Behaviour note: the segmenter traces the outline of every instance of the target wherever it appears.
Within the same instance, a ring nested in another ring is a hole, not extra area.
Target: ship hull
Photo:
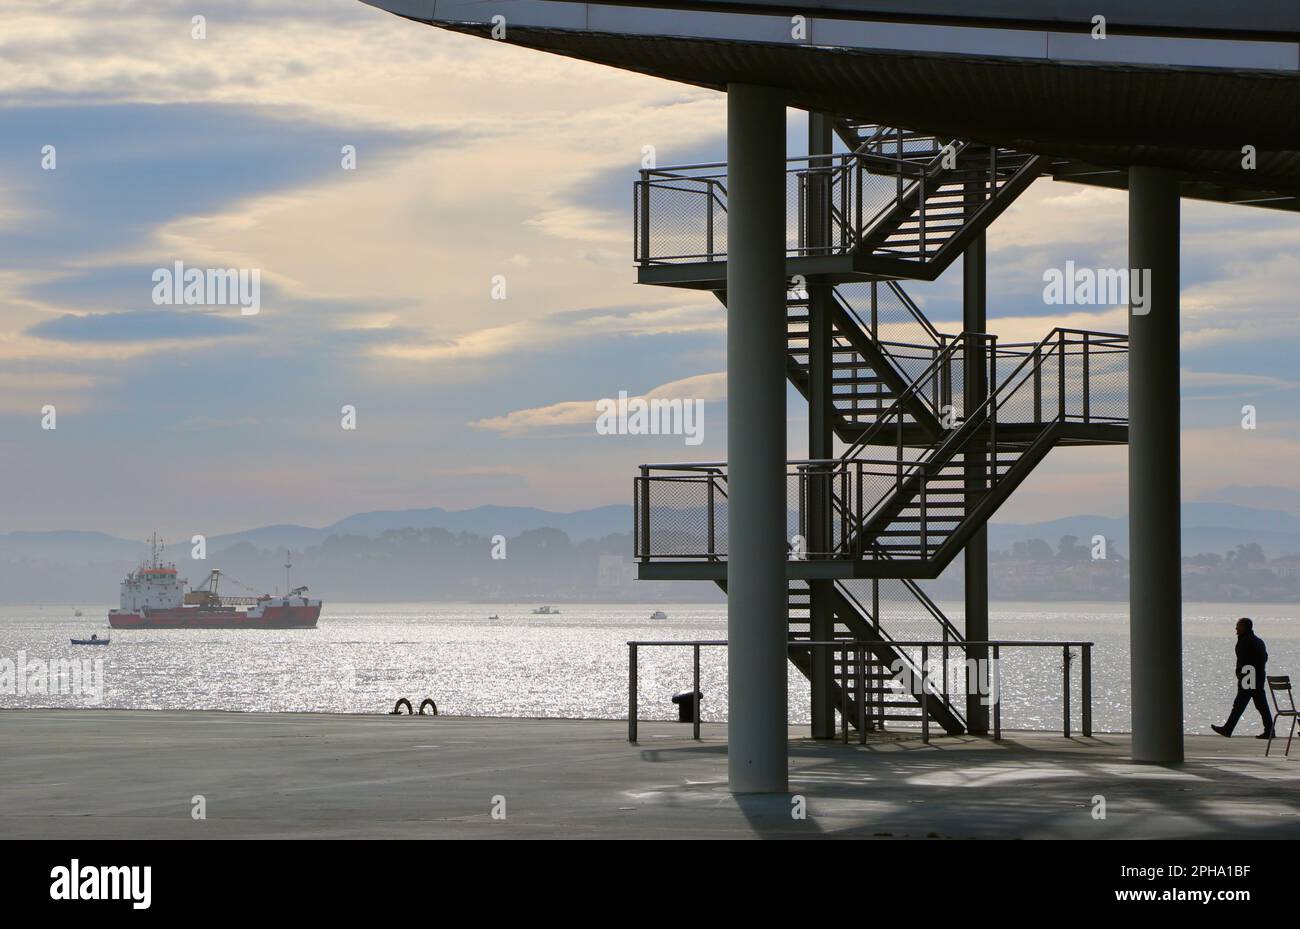
[[[228,608],[206,609],[194,607],[182,607],[167,609],[147,609],[140,612],[109,611],[109,624],[114,629],[282,629],[315,628],[321,608],[319,604],[310,605],[266,606],[257,614]]]

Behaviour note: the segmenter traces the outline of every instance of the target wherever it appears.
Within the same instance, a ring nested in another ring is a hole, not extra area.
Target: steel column
[[[965,638],[974,641],[989,640],[988,534],[983,524],[971,537],[964,549]],[[966,332],[987,333],[986,274],[986,238],[982,232],[972,242],[963,255],[963,328]],[[967,665],[966,717],[969,731],[975,734],[988,734],[988,707],[981,694],[988,692],[988,649],[984,646],[971,646],[966,649],[966,659],[976,663]],[[989,363],[986,340],[977,337],[967,339],[964,352],[964,395],[965,411],[968,416],[987,398]],[[964,474],[963,488],[967,514],[971,512],[979,500],[974,491],[982,491],[988,487],[987,457],[983,452],[967,451],[963,457]]]
[[[751,85],[728,86],[728,222],[727,304],[729,512],[728,609],[728,751],[729,785],[733,793],[787,791],[787,644],[788,630],[785,475],[786,444],[785,137],[785,109],[779,91]]]
[[[809,348],[808,457],[816,461],[834,458],[833,338],[832,333],[833,291],[829,283],[808,281]],[[811,733],[813,738],[833,738],[835,734],[833,655],[828,648],[814,649],[810,660]],[[811,160],[808,188],[807,243],[816,255],[831,243],[829,172],[832,158]],[[808,551],[823,554],[831,549],[830,475],[820,476],[815,467],[809,473],[809,523]],[[814,580],[809,582],[810,637],[817,642],[834,639],[833,580]],[[830,156],[833,150],[831,117],[818,113],[808,114],[808,154]],[[827,174],[818,174],[819,167]]]
[[[1129,169],[1129,273],[1149,274],[1146,314],[1129,313],[1129,413],[1130,621],[1132,750],[1134,762],[1175,763],[1183,761],[1183,700],[1181,622],[1179,319],[1179,236],[1180,208],[1178,178],[1168,170],[1134,166]]]

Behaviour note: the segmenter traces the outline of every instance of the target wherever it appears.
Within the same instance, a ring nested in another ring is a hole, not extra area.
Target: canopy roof
[[[1181,172],[1185,196],[1300,210],[1300,3],[1264,0],[1246,3],[1205,0],[1109,0],[1105,39],[1092,38],[1095,3],[1072,0],[832,0],[708,0],[700,3],[621,0],[581,3],[540,0],[363,0],[399,15],[450,30],[488,36],[495,16],[504,16],[505,42],[677,81],[724,90],[728,83],[754,83],[782,89],[791,106],[1054,156],[1053,174],[1061,179],[1124,188],[1131,164],[1159,165]],[[1257,150],[1256,168],[1243,169],[1243,146]],[[802,34],[792,28],[792,15],[806,16]]]

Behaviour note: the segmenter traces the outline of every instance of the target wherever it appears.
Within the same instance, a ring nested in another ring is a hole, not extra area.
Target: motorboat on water
[[[80,639],[74,638],[70,639],[71,645],[106,645],[110,644],[111,638],[106,638],[100,639],[97,634],[93,634],[89,639]]]
[[[552,607],[547,605],[543,605],[531,611],[533,615],[559,615],[561,611]]]
[[[650,620],[667,620],[668,616],[665,612],[660,610],[656,610],[649,616]]]

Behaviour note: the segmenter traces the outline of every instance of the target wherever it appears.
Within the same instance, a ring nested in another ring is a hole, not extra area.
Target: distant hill
[[[1300,517],[1285,512],[1215,502],[1189,502],[1182,505],[1182,554],[1222,553],[1240,544],[1257,543],[1270,555],[1300,554]],[[1085,515],[1068,517],[1043,522],[1018,524],[993,522],[989,527],[989,544],[993,550],[1009,550],[1014,543],[1039,538],[1054,544],[1064,535],[1074,535],[1085,543],[1095,534],[1105,535],[1121,554],[1128,556],[1128,518]]]
[[[279,558],[267,558],[267,552],[288,547],[314,589],[335,587],[336,595],[398,599],[451,591],[458,584],[480,583],[472,590],[508,593],[515,588],[542,595],[550,582],[566,576],[569,596],[595,595],[595,561],[605,552],[631,556],[632,507],[620,504],[564,513],[529,507],[482,506],[460,511],[432,508],[358,513],[319,528],[281,523],[208,538],[209,562],[245,581],[270,586],[282,581]],[[64,531],[0,533],[0,600],[12,602],[115,599],[118,582],[148,551],[144,542],[91,531]],[[1272,556],[1300,553],[1300,515],[1228,503],[1188,502],[1182,507],[1183,554],[1220,553],[1254,542]],[[1034,523],[991,523],[989,544],[994,551],[1009,551],[1015,543],[1040,538],[1055,547],[1062,536],[1074,535],[1086,546],[1094,534],[1106,535],[1114,552],[1128,558],[1128,523],[1126,518],[1082,515]],[[499,533],[511,540],[511,566],[496,578],[476,581],[465,572],[476,570],[488,540]],[[536,575],[523,573],[526,565],[516,557],[554,537],[552,561],[535,560]],[[380,537],[399,531],[416,534],[422,554],[411,564],[398,537]],[[169,545],[167,555],[179,563],[189,561],[188,537]],[[465,552],[461,573],[439,574],[459,562]],[[370,560],[367,571],[353,570],[356,559]],[[559,531],[530,540],[527,536],[547,529]],[[360,591],[357,578],[365,578],[370,587]]]
[[[41,532],[22,531],[0,534],[0,560],[10,561],[29,560],[45,560],[71,562],[113,561],[122,559],[131,560],[138,558],[145,547],[143,542],[118,538],[101,532],[66,530]]]
[[[200,570],[190,563],[190,536],[170,540],[164,555],[186,569],[184,574],[194,582],[212,565],[244,581],[269,588],[283,581],[280,558],[265,558],[267,551],[293,549],[295,562],[306,572],[313,568],[312,589],[331,589],[326,575],[336,565],[323,555],[308,556],[308,552],[332,545],[330,558],[341,548],[364,548],[387,532],[441,530],[457,537],[464,535],[482,540],[482,550],[495,534],[517,542],[524,534],[546,529],[559,530],[573,547],[543,574],[589,579],[594,594],[597,557],[603,552],[631,554],[632,509],[626,505],[614,505],[567,513],[528,507],[483,506],[460,511],[437,508],[359,513],[320,528],[281,523],[207,538],[210,561]],[[0,602],[85,602],[116,599],[119,581],[148,554],[147,542],[92,531],[58,530],[0,533]],[[432,580],[438,572],[427,566],[400,577],[378,570],[345,572],[355,586],[336,588],[336,594],[382,599],[378,591],[390,591],[390,599],[429,596],[455,587],[445,579],[430,591],[419,578]],[[541,583],[503,572],[502,583],[526,584],[529,591]],[[446,552],[428,543],[425,553],[439,560],[439,569],[447,566]],[[354,584],[359,577],[368,577],[373,586],[361,592]],[[608,593],[615,599],[623,593],[615,589]],[[601,547],[595,543],[618,536]],[[513,559],[511,569],[523,566]]]
[[[529,507],[510,507],[486,505],[456,512],[437,507],[432,508],[366,512],[352,515],[319,529],[293,525],[276,525],[211,537],[208,546],[219,549],[243,542],[262,548],[299,548],[319,544],[331,536],[347,534],[374,538],[384,532],[399,529],[441,528],[456,533],[465,532],[490,537],[497,534],[512,536],[531,529],[554,528],[563,531],[574,541],[584,541],[632,531],[632,508],[627,505],[614,505],[565,513]]]
[[[1300,490],[1274,486],[1251,486],[1230,485],[1214,489],[1209,495],[1216,502],[1222,504],[1231,504],[1254,509],[1281,511],[1294,515],[1300,515]]]
[[[389,530],[439,528],[489,537],[500,534],[510,537],[532,529],[557,528],[577,543],[632,531],[632,507],[623,503],[584,510],[562,513],[531,507],[482,506],[458,511],[438,507],[357,513],[320,528],[281,523],[208,538],[209,550],[219,550],[246,542],[259,549],[304,548],[323,543],[328,537],[347,534],[373,538]],[[1214,502],[1186,502],[1182,508],[1183,553],[1221,552],[1251,541],[1259,544],[1270,554],[1300,553],[1300,516],[1281,511]],[[145,550],[145,542],[92,531],[62,531],[0,533],[0,559],[11,561],[26,559],[72,562],[136,560]],[[1062,535],[1075,535],[1083,541],[1100,532],[1127,556],[1128,520],[1123,517],[1082,515],[1032,523],[990,523],[990,547],[1006,551],[1015,543],[1038,537],[1054,544]]]
[[[352,515],[322,530],[330,534],[351,533],[372,536],[391,529],[408,528],[443,528],[453,532],[467,532],[489,536],[500,533],[508,536],[532,529],[553,528],[563,531],[574,541],[600,538],[607,535],[632,532],[633,526],[632,507],[624,503],[567,513],[555,512],[529,507],[482,506],[462,511],[450,511],[440,508],[414,510],[380,511]]]

